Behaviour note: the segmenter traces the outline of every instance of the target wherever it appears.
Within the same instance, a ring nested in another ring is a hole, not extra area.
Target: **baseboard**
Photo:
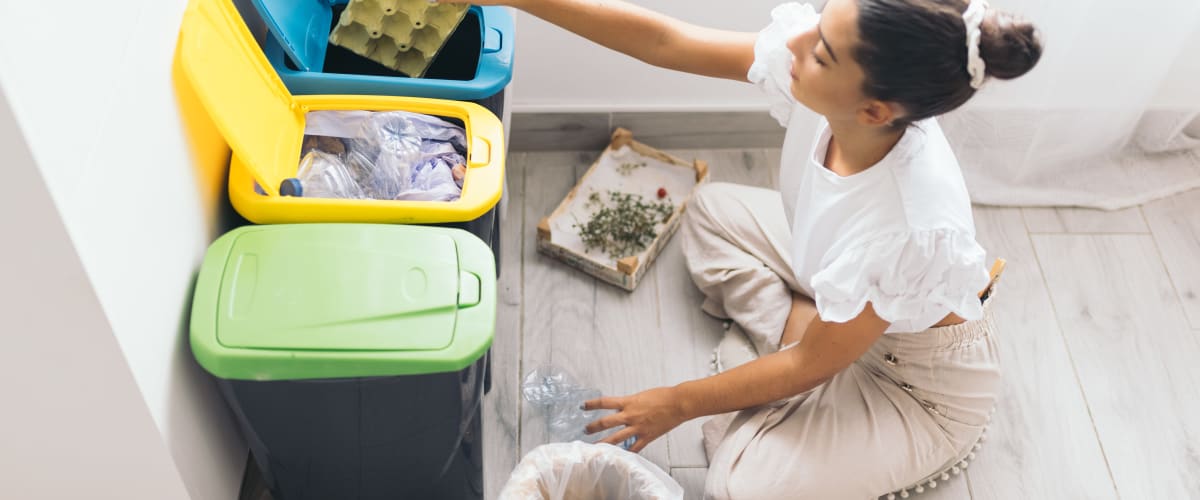
[[[611,131],[618,126],[633,131],[638,140],[659,149],[777,148],[782,146],[785,130],[765,112],[749,111],[710,112],[641,112],[525,113],[513,113],[510,146],[512,151],[585,150],[601,150],[609,143]]]

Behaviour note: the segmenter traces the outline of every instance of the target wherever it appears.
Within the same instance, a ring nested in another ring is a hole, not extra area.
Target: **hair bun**
[[[1041,34],[1031,22],[1008,13],[995,10],[990,10],[981,28],[982,36],[980,44],[980,55],[985,62],[987,75],[996,78],[1006,80],[1020,77],[1032,69],[1038,62],[1042,54]]]

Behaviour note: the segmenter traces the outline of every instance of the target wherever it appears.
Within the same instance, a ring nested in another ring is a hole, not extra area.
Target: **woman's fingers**
[[[628,439],[636,435],[636,430],[629,427],[623,429],[600,441],[602,443],[610,444],[616,446]],[[641,440],[636,438],[634,445],[630,450],[636,452],[633,448],[641,446]]]
[[[591,411],[592,410],[604,409],[621,410],[623,406],[622,401],[625,398],[609,397],[603,397],[587,401],[583,404],[583,410]]]
[[[589,434],[593,434],[604,430],[623,425],[626,423],[624,415],[618,413],[605,416],[592,422],[586,426],[585,431]]]

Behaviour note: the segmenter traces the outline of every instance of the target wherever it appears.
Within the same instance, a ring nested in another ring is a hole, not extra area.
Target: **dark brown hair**
[[[975,94],[967,68],[966,28],[962,16],[968,4],[965,0],[858,0],[858,25],[860,41],[853,55],[866,74],[862,91],[870,97],[901,105],[907,113],[894,124],[902,126],[951,111],[965,103]],[[980,57],[985,61],[987,76],[1005,80],[1019,77],[1032,69],[1042,55],[1041,35],[1031,22],[990,8],[981,27]]]

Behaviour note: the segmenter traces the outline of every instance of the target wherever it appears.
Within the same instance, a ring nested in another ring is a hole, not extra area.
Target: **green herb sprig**
[[[656,226],[669,220],[674,211],[674,205],[669,202],[646,202],[640,195],[608,191],[608,202],[603,201],[599,193],[593,192],[589,195],[587,205],[588,209],[596,209],[586,223],[572,225],[578,230],[587,251],[599,249],[616,259],[640,253],[653,241],[657,234]]]
[[[624,162],[617,166],[617,171],[623,176],[629,176],[636,169],[645,167],[648,165],[644,162]]]

